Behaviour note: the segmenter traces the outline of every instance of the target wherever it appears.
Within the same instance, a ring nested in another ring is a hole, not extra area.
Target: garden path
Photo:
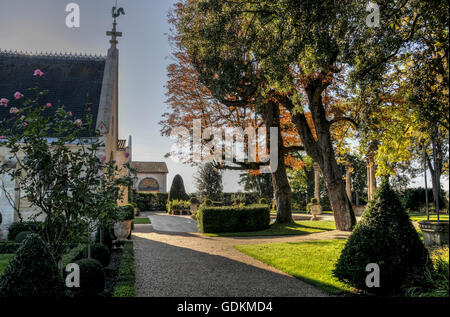
[[[133,236],[135,250],[136,292],[137,296],[148,297],[201,297],[206,296],[229,297],[266,297],[289,296],[330,296],[318,289],[238,251],[232,246],[240,244],[298,242],[312,240],[325,240],[349,237],[347,233],[336,231],[325,232],[301,236],[277,237],[207,237],[197,232],[196,228],[192,229],[194,222],[188,217],[171,216],[160,213],[143,213],[152,220],[152,225],[135,225]],[[185,222],[189,219],[192,223]]]

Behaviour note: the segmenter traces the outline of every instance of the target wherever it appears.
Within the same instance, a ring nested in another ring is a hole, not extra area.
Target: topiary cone
[[[4,272],[0,277],[0,297],[60,297],[64,295],[64,287],[63,282],[58,270],[57,264],[52,256],[43,240],[36,234],[30,234],[23,242],[17,253]]]
[[[334,270],[334,274],[339,280],[356,288],[380,295],[387,295],[400,292],[401,288],[412,281],[416,277],[421,275],[425,268],[430,262],[428,253],[409,217],[404,209],[396,192],[392,190],[387,179],[384,179],[377,191],[373,200],[363,214],[361,220],[357,225],[344,248]],[[366,272],[367,265],[373,263],[378,264],[380,269],[380,288],[371,288],[366,285],[366,279],[370,272]]]

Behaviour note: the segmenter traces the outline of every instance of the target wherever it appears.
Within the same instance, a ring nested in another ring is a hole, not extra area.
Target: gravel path
[[[213,237],[207,237],[195,232],[189,232],[192,224],[185,224],[189,217],[180,217],[154,213],[148,213],[153,225],[135,225],[133,236],[135,251],[136,281],[136,293],[138,297],[202,297],[206,296],[229,297],[325,296],[330,295],[234,249],[232,245],[245,244],[296,242],[312,240],[323,240],[349,237],[347,233],[336,231],[326,232],[301,236],[277,237],[247,237],[243,238]],[[165,231],[167,229],[176,231]]]

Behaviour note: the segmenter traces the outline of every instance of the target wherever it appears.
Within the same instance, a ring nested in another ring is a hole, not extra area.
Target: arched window
[[[160,187],[158,182],[156,179],[152,178],[145,178],[139,183],[138,190],[142,192],[155,192],[159,191]]]

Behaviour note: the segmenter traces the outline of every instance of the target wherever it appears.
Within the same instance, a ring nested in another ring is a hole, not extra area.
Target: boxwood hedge
[[[270,208],[266,205],[235,206],[225,207],[213,207],[202,205],[199,210],[198,214],[199,230],[204,233],[244,232],[257,231],[263,230],[268,228],[270,223]]]

